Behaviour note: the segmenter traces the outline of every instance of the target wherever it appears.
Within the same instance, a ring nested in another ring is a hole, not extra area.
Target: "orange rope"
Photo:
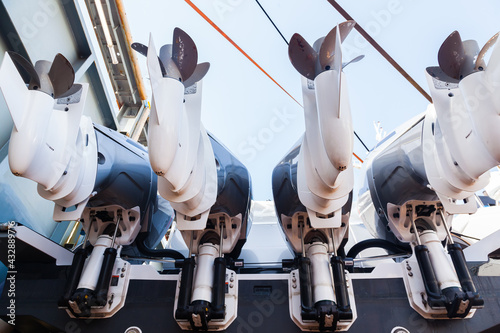
[[[268,77],[279,87],[300,106],[303,107],[293,96],[289,93],[273,78],[257,63],[242,49],[227,35],[195,5],[193,4],[191,0],[184,0],[201,16],[215,29],[250,61],[258,68]]]
[[[303,106],[287,91],[272,77],[242,49],[225,33],[221,29],[203,12],[190,0],[184,0],[189,5],[202,17],[216,30],[228,41],[249,60],[258,68],[270,79],[280,88],[291,98],[301,107],[303,108]],[[353,155],[363,164],[363,159],[359,158],[353,151]]]
[[[362,164],[363,162],[363,161],[357,154],[353,152],[353,154]]]

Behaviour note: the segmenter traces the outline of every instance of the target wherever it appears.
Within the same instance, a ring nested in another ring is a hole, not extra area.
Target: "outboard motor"
[[[427,67],[426,74],[433,101],[424,114],[410,121],[393,132],[373,150],[366,161],[366,183],[359,196],[358,206],[365,224],[373,235],[400,245],[410,244],[414,255],[402,264],[405,271],[405,283],[411,306],[424,317],[429,319],[470,318],[484,303],[473,284],[461,246],[453,241],[450,233],[453,216],[457,214],[474,214],[478,208],[475,193],[488,185],[490,169],[500,164],[500,150],[497,143],[500,139],[500,46],[497,42],[487,65],[484,54],[496,43],[497,33],[480,51],[476,41],[471,40],[463,41],[455,30],[443,43],[438,53],[439,67]]]
[[[155,228],[151,222],[153,217],[163,215],[164,219],[157,219],[163,231],[156,232],[153,242],[158,242],[168,227],[166,217],[158,208],[157,177],[151,169],[146,149],[113,130],[92,123],[89,117],[82,116],[89,85],[74,83],[74,71],[70,63],[59,53],[52,62],[41,60],[34,66],[20,55],[8,51],[0,69],[0,88],[5,98],[14,123],[9,146],[9,163],[12,173],[17,176],[28,178],[38,183],[38,192],[42,197],[55,203],[54,221],[81,220],[86,235],[83,244],[75,253],[64,293],[58,305],[74,317],[110,317],[122,307],[125,301],[130,265],[119,257],[122,246],[135,245],[135,240],[142,228],[146,233]],[[31,80],[26,85],[17,69],[26,70]]]
[[[343,71],[341,44],[354,26],[354,21],[347,21],[332,29],[327,36],[318,40],[312,48],[298,33],[293,36],[289,45],[289,54],[292,64],[302,76],[302,90],[304,99],[305,133],[300,141],[273,170],[273,193],[277,214],[287,241],[295,256],[289,280],[289,290],[291,297],[290,311],[293,321],[303,330],[335,331],[348,329],[356,318],[353,292],[342,254],[348,235],[349,218],[352,201],[353,175],[352,157],[353,147],[353,132],[346,80]]]
[[[228,150],[208,134],[201,123],[201,109],[202,79],[209,69],[209,63],[197,63],[197,48],[191,38],[182,29],[176,28],[173,35],[173,43],[162,46],[158,56],[151,36],[148,47],[138,43],[131,44],[134,49],[147,57],[147,62],[152,88],[153,100],[148,134],[149,156],[153,170],[158,176],[158,187],[160,195],[169,201],[175,210],[177,225],[189,249],[189,256],[179,265],[182,269],[176,295],[174,315],[180,327],[186,330],[219,330],[227,328],[237,316],[237,277],[235,271],[228,269],[226,260],[237,258],[246,239],[250,226],[248,218],[251,199],[251,186],[249,172]]]

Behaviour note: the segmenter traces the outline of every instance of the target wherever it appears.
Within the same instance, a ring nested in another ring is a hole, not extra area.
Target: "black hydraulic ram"
[[[77,287],[82,273],[85,261],[87,257],[87,252],[84,248],[80,248],[75,252],[69,274],[67,282],[65,286],[64,293],[57,304],[62,307],[68,307],[68,302],[71,298]]]
[[[211,314],[211,319],[224,319],[225,311],[225,285],[226,267],[226,263],[224,257],[217,257],[214,261],[214,283],[212,291]]]
[[[301,310],[302,320],[316,320],[316,311],[313,307],[312,285],[311,276],[311,266],[310,259],[306,257],[298,257],[299,274],[300,288]]]
[[[416,245],[415,248],[415,252],[418,264],[423,278],[426,291],[429,297],[429,301],[436,300],[441,300],[441,293],[434,270],[431,263],[429,255],[429,251],[426,245]]]
[[[467,267],[465,259],[461,245],[456,243],[448,244],[448,252],[451,257],[452,261],[461,285],[464,292],[468,294],[469,301],[471,301],[473,306],[484,306],[484,300],[480,298],[475,286],[473,282],[469,271]]]
[[[104,250],[104,256],[99,276],[97,282],[95,290],[95,301],[96,305],[101,306],[105,306],[107,302],[107,296],[108,292],[113,269],[117,254],[117,249],[111,247]]]
[[[476,292],[476,289],[474,285],[468,269],[466,265],[465,258],[460,244],[454,243],[452,244],[448,244],[448,252],[451,257],[453,264],[462,287],[464,291],[469,292]]]
[[[182,267],[181,281],[178,300],[177,307],[175,314],[175,319],[183,319],[187,320],[189,316],[188,308],[190,304],[191,300],[192,287],[193,283],[194,270],[195,266],[195,260],[192,256],[188,258],[184,259]]]
[[[343,320],[347,320],[352,319],[353,315],[351,310],[348,292],[346,283],[345,272],[345,264],[343,259],[339,256],[332,256],[330,262],[332,267],[334,283],[335,287],[335,292],[337,303],[337,308],[339,312],[339,319]]]

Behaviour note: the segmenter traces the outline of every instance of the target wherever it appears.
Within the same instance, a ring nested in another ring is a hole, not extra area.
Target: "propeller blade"
[[[322,70],[326,70],[332,67],[333,60],[335,53],[336,41],[336,37],[337,25],[326,35],[325,39],[322,44],[319,53],[319,59]],[[351,20],[340,23],[338,26],[340,37],[340,42],[342,43],[354,27],[356,23],[352,20]]]
[[[477,70],[483,70],[486,68],[486,64],[484,60],[484,58],[487,52],[497,41],[500,34],[500,32],[498,33],[497,33],[489,39],[480,51],[477,57],[475,68]]]
[[[477,41],[473,40],[465,40],[467,41],[463,41],[463,45],[465,58],[463,66],[461,70],[460,74],[462,78],[474,72],[475,68],[475,60],[479,52],[479,47]]]
[[[177,66],[183,80],[187,80],[193,73],[197,65],[198,57],[197,49],[195,44],[189,35],[179,28],[174,29],[173,37],[172,58],[174,62]]]
[[[434,78],[440,81],[441,81],[454,84],[458,84],[459,80],[451,77],[449,76],[445,73],[443,71],[440,67],[436,66],[434,67],[427,67],[426,70],[429,75]]]
[[[134,50],[142,55],[147,57],[148,49],[148,47],[141,43],[135,42],[131,44],[132,49],[134,49]],[[160,66],[161,71],[163,76],[166,76],[167,73],[163,64],[160,58],[158,58],[158,59]]]
[[[131,44],[132,49],[134,49],[134,50],[142,55],[147,57],[147,55],[148,47],[141,43],[135,42]]]
[[[30,77],[30,86],[32,86],[35,90],[39,88],[40,88],[40,79],[33,65],[26,59],[21,55],[18,53],[11,51],[7,51],[7,52],[13,61],[17,68],[19,72],[21,68],[27,72]]]
[[[58,97],[61,98],[65,98],[73,95],[77,93],[82,89],[82,85],[80,84],[73,84],[73,86],[65,93]]]
[[[186,80],[183,83],[186,88],[200,81],[207,73],[210,67],[210,63],[206,62],[197,65],[192,75]]]
[[[62,54],[58,53],[55,57],[53,62],[48,73],[49,78],[52,84],[54,92],[54,96],[55,100],[68,91],[72,86],[75,78],[75,74],[73,68],[71,64]]]
[[[165,44],[167,45],[163,45],[160,49],[160,58],[162,62],[166,68],[167,76],[182,81],[182,77],[180,72],[177,66],[173,60],[172,57],[172,44]]]
[[[343,63],[342,64],[342,68],[343,68],[352,63],[355,63],[361,60],[366,56],[364,55],[360,55],[356,57],[347,62]]]
[[[300,34],[296,33],[292,36],[290,41],[288,51],[290,60],[292,64],[299,73],[308,79],[313,80],[316,76],[316,71],[315,71],[318,54],[304,38]]]
[[[461,79],[461,72],[463,67],[465,63],[465,52],[463,44],[460,35],[457,31],[453,31],[447,38],[443,43],[440,48],[438,52],[438,60],[439,66],[445,74],[453,78],[457,79]]]

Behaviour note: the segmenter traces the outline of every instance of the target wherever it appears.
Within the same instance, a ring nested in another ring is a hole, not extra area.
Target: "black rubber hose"
[[[179,252],[175,250],[169,249],[151,249],[145,244],[147,235],[148,234],[144,233],[143,234],[139,234],[136,240],[136,244],[139,251],[144,255],[150,257],[163,258],[167,257],[170,258],[182,260],[186,258]]]
[[[382,248],[393,254],[406,253],[411,253],[411,248],[408,244],[408,246],[399,245],[383,239],[368,239],[360,242],[356,244],[351,248],[347,254],[347,257],[351,258],[355,258],[360,252],[369,248]]]

